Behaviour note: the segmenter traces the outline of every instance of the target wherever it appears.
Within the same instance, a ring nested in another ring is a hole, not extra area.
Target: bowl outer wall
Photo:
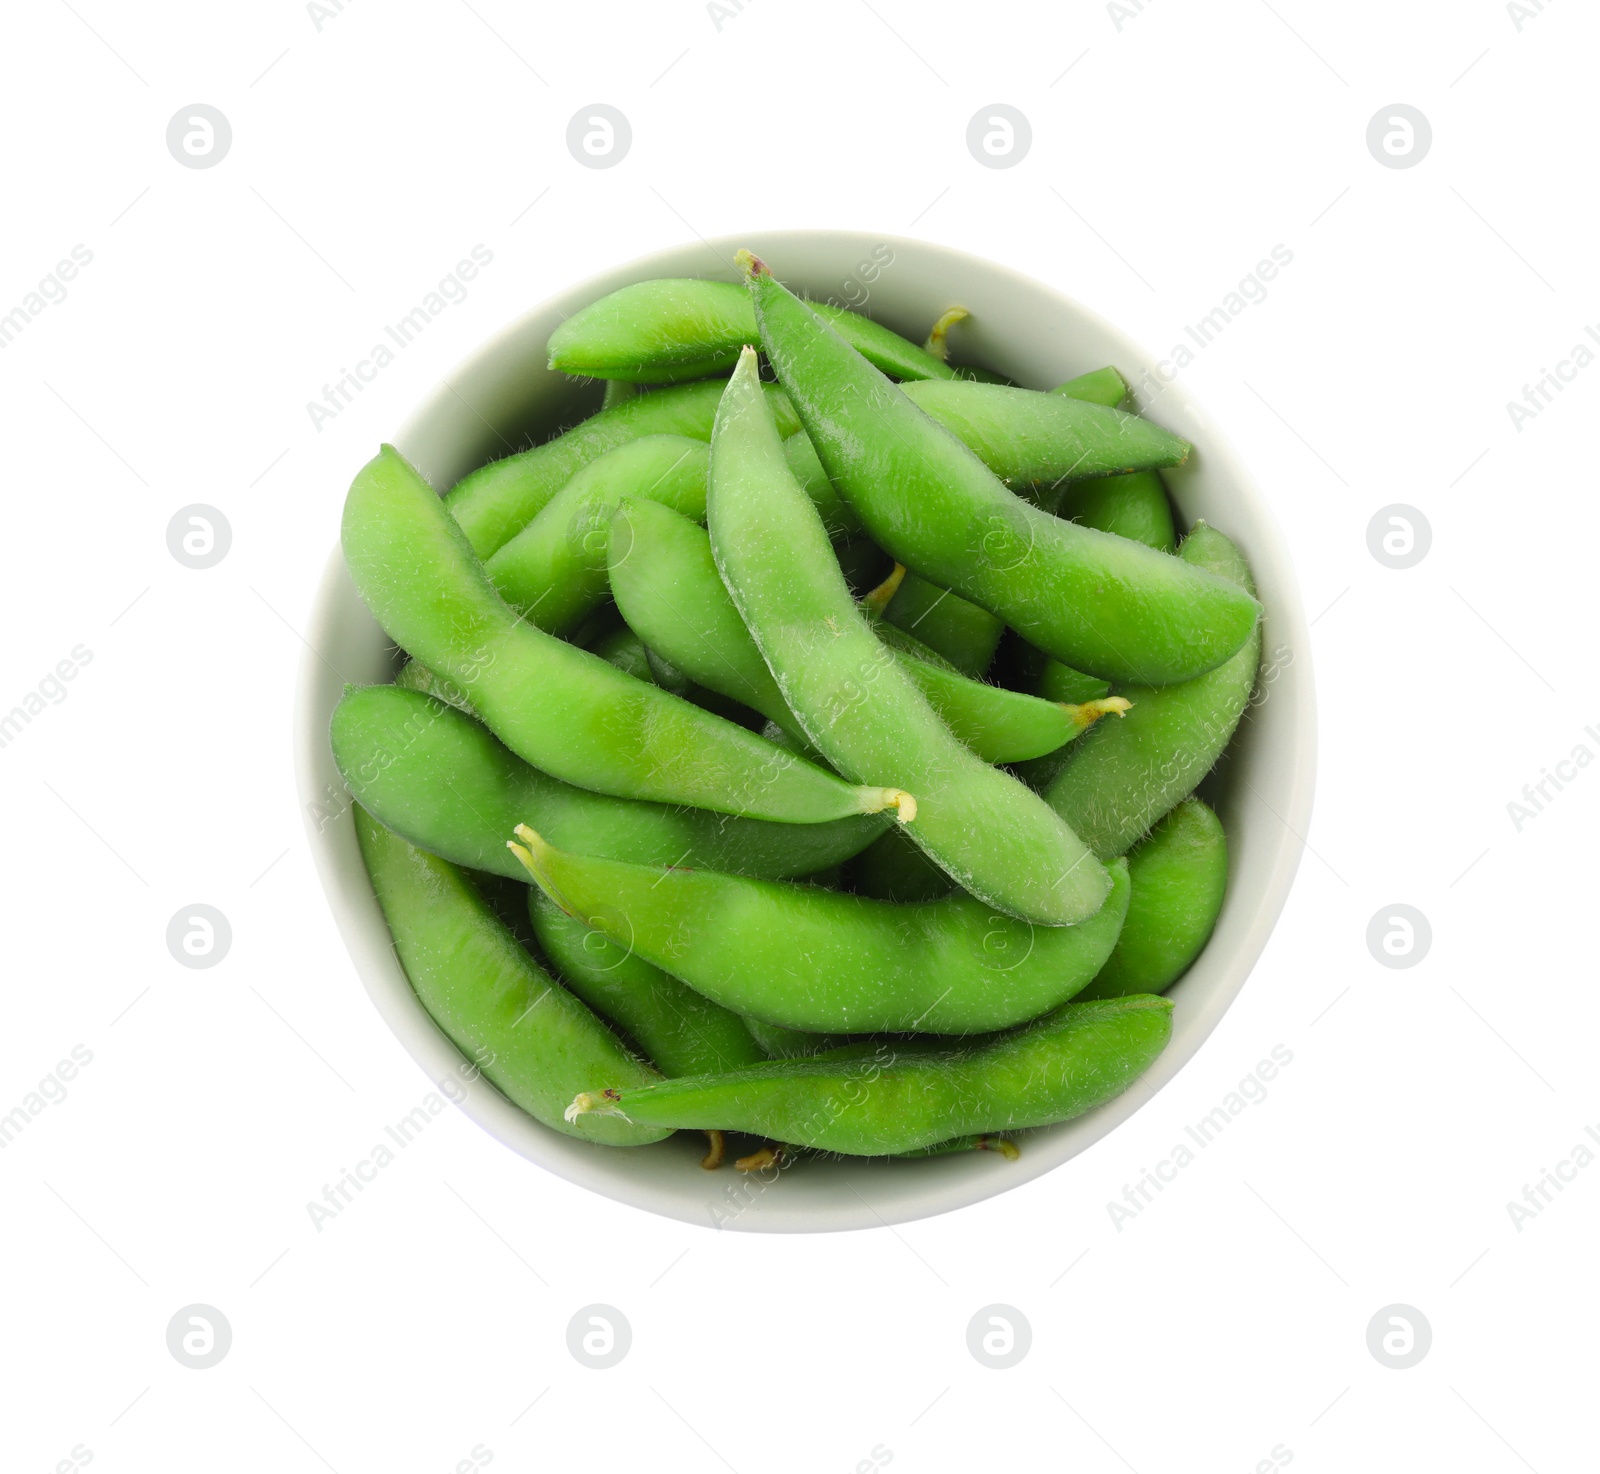
[[[392,679],[393,651],[361,603],[336,548],[316,595],[300,674],[295,726],[298,789],[310,843],[334,917],[370,998],[407,1050],[480,1126],[527,1159],[612,1199],[700,1226],[783,1232],[856,1230],[909,1221],[968,1205],[1033,1180],[1087,1149],[1142,1106],[1193,1056],[1241,989],[1283,908],[1303,847],[1315,787],[1316,717],[1308,633],[1290,558],[1265,499],[1219,429],[1176,381],[1138,408],[1197,447],[1188,465],[1166,475],[1183,523],[1208,519],[1240,544],[1252,564],[1264,610],[1264,680],[1218,778],[1206,785],[1231,839],[1229,887],[1217,928],[1205,952],[1169,994],[1175,1004],[1172,1042],[1143,1078],[1122,1096],[1075,1120],[1028,1133],[1019,1162],[980,1152],[912,1162],[807,1159],[769,1177],[699,1170],[700,1138],[688,1132],[648,1148],[623,1151],[592,1146],[543,1127],[478,1078],[418,1002],[399,964],[359,854],[348,799],[328,749],[328,722],[344,686]],[[547,370],[544,345],[553,327],[578,308],[625,284],[665,276],[738,277],[732,252],[744,245],[766,258],[782,281],[813,297],[857,307],[918,342],[941,311],[958,302],[973,314],[956,332],[956,351],[1038,389],[1110,363],[1135,382],[1156,360],[1091,312],[1043,285],[1000,265],[928,242],[846,231],[763,231],[660,251],[573,286],[526,314],[461,366],[397,433],[394,443],[438,488],[598,406],[599,390]]]

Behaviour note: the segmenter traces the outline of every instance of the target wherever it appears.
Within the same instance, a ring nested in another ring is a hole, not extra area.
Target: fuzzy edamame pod
[[[1261,636],[1259,625],[1239,651],[1221,666],[1190,681],[1157,687],[1120,686],[1115,689],[1133,703],[1126,717],[1115,725],[1102,723],[1072,747],[1061,770],[1045,791],[1046,800],[1080,833],[1103,860],[1121,854],[1194,789],[1224,751],[1249,702],[1259,663]],[[1196,525],[1180,549],[1179,559],[1254,592],[1245,557],[1227,537],[1202,522]]]
[[[944,384],[927,390],[918,385],[902,385],[909,399],[963,441],[1000,480],[1042,505],[1053,506],[1083,473],[1081,448],[1065,434],[1059,412],[1040,417],[1036,394],[1018,390],[995,395],[960,382],[952,389]],[[831,536],[835,541],[860,537],[864,529],[857,512],[839,496],[807,435],[797,434],[785,440],[785,453],[793,473],[816,505]],[[981,615],[994,639],[1003,623],[959,598],[956,602]],[[932,585],[912,616],[945,592]],[[1093,390],[1074,396],[1088,403],[1102,403]],[[1114,370],[1106,370],[1118,384],[1123,383]]]
[[[488,558],[529,523],[578,471],[607,451],[646,434],[667,433],[708,440],[723,385],[718,382],[684,384],[642,394],[594,414],[537,446],[488,463],[465,476],[445,495],[445,503],[479,558]],[[783,435],[798,430],[798,423],[780,391],[773,389],[774,410]]]
[[[623,378],[642,383],[667,383],[727,373],[744,345],[756,341],[755,319],[748,295],[739,284],[688,278],[671,278],[638,282],[616,290],[572,314],[552,333],[548,343],[549,368],[579,376],[606,379]],[[812,307],[879,369],[900,379],[954,378],[954,371],[938,358],[860,313],[818,302]]]
[[[650,435],[625,443],[581,468],[532,521],[485,562],[486,572],[505,601],[541,629],[563,636],[603,601],[607,590],[606,553],[610,517],[625,496],[652,500],[697,520],[704,519],[708,442],[678,435]]]
[[[640,1088],[623,1085],[581,1094],[568,1109],[573,1118],[611,1112],[635,1123],[700,1129],[713,1125],[841,1154],[867,1156],[913,1152],[964,1135],[1002,1133],[1069,1120],[1119,1095],[1157,1058],[1171,1036],[1171,1004],[1163,998],[1139,997],[1066,1005],[1027,1027],[966,1048],[909,1051],[887,1042],[871,1055],[841,1059],[783,1060],[720,1076],[680,1078]]]
[[[440,677],[416,660],[408,660],[396,675],[394,685],[401,689],[432,697],[453,707],[474,720],[480,720],[465,693],[453,683]]]
[[[481,894],[459,868],[413,847],[357,806],[354,814],[360,849],[408,980],[426,1010],[449,1038],[509,1100],[553,1130],[607,1145],[639,1145],[661,1139],[669,1130],[615,1120],[592,1123],[565,1119],[564,1111],[575,1093],[624,1080],[639,1086],[658,1078],[581,1002],[552,980],[497,918]]]
[[[462,690],[493,732],[522,759],[565,781],[620,797],[685,804],[779,822],[812,823],[880,810],[900,802],[901,794],[883,789],[855,788],[733,724],[619,670],[597,656],[527,625],[501,600],[462,533],[425,481],[390,446],[356,475],[345,503],[342,544],[356,588],[391,640]]]
[[[1003,622],[985,609],[909,571],[881,615],[883,622],[901,629],[927,644],[963,673],[975,678],[984,674],[991,663],[1005,627]]]
[[[854,779],[912,793],[911,813],[899,810],[913,840],[968,891],[1001,911],[1047,925],[1071,925],[1095,913],[1107,895],[1108,879],[1067,825],[1016,779],[984,763],[956,739],[914,682],[856,609],[815,508],[788,470],[775,425],[759,386],[754,349],[746,349],[728,385],[713,434],[707,508],[711,544],[724,584],[805,735],[836,769]]]
[[[846,1036],[810,1033],[785,1028],[745,1016],[743,1020],[746,1028],[768,1059],[797,1059],[831,1051],[852,1042]]]
[[[897,827],[887,830],[845,865],[844,877],[850,891],[873,899],[909,904],[941,899],[951,894],[956,888],[952,879],[908,839]]]
[[[493,555],[533,519],[573,476],[601,455],[645,434],[675,434],[708,441],[722,381],[675,384],[609,406],[538,446],[489,463],[468,474],[446,495],[446,503],[481,558]],[[972,433],[975,449],[1001,479],[1024,490],[1036,483],[1051,487],[1065,478],[1095,474],[1094,466],[1085,467],[1080,444],[1057,410],[1041,409],[1037,401],[1047,396],[968,382],[962,369],[962,379],[937,383],[928,394],[916,382],[904,385],[907,395],[957,434]],[[860,519],[835,491],[813,450],[803,444],[792,451],[792,465],[837,538],[860,535]],[[799,426],[786,397],[774,385],[766,387],[782,434],[791,437]],[[1171,437],[1144,451],[1144,459],[1172,454]]]
[[[885,816],[859,816],[813,825],[780,824],[609,796],[569,785],[527,765],[475,720],[426,696],[390,685],[348,690],[333,714],[329,733],[335,761],[352,796],[376,818],[412,843],[456,864],[526,882],[526,872],[504,846],[518,823],[532,823],[563,847],[643,864],[680,865],[779,879],[813,874],[855,855],[887,827]]]
[[[845,543],[863,538],[864,530],[854,511],[839,497],[805,434],[795,434],[784,441],[784,453],[792,474],[814,503],[831,541]]]
[[[1216,814],[1199,800],[1190,797],[1167,814],[1128,854],[1131,888],[1128,913],[1116,947],[1102,971],[1078,997],[1082,999],[1161,993],[1178,980],[1203,950],[1213,930],[1223,903],[1228,867],[1227,840]]]
[[[648,649],[635,632],[624,625],[608,633],[589,647],[599,657],[636,678],[652,683],[659,683],[650,662]]]
[[[1015,1025],[1057,1006],[1088,984],[1112,953],[1130,895],[1125,861],[1099,868],[1110,895],[1095,915],[1075,926],[1039,926],[1000,914],[968,893],[916,905],[898,905],[811,885],[771,882],[685,869],[638,866],[559,850],[526,826],[519,826],[513,851],[556,905],[731,1011],[806,1032],[971,1034]]]
[[[1187,442],[1154,423],[1074,396],[1049,394],[1016,387],[957,382],[902,386],[905,397],[937,422],[1008,486],[1053,485],[1061,481],[1183,464],[1191,450]],[[824,467],[835,474],[826,446],[814,443]]]
[[[1159,474],[1151,471],[1071,483],[1062,487],[1055,508],[1057,515],[1066,516],[1096,530],[1136,540],[1169,555],[1177,549],[1170,502]],[[1056,701],[1091,701],[1104,696],[1110,688],[1091,677],[1037,651],[1038,667],[1031,688],[1036,695]],[[1065,764],[1067,754],[1063,747],[1019,767],[1018,776],[1038,791],[1045,789]]]
[[[589,929],[582,921],[566,914],[535,887],[528,889],[528,908],[536,939],[572,993],[623,1030],[663,1075],[718,1073],[760,1063],[768,1057],[739,1016],[707,999],[626,948]]]
[[[707,532],[689,520],[657,502],[628,501],[616,513],[610,530],[609,573],[613,595],[628,625],[656,652],[700,685],[749,706],[793,736],[805,737],[718,574]],[[893,646],[895,657],[957,737],[988,763],[1018,761],[1060,748],[1107,712],[1124,709],[1119,700],[1067,707],[968,679],[950,667]]]
[[[983,606],[1053,657],[1108,680],[1164,682],[1188,679],[1220,664],[1241,647],[1255,627],[1260,606],[1237,585],[1143,546],[1051,516],[1011,493],[971,450],[914,404],[779,283],[761,262],[746,258],[763,345],[831,480],[879,545],[907,566]],[[1016,395],[1036,414],[1039,406],[1067,411],[1077,448],[1076,475],[1105,474],[1180,462],[1188,447],[1144,420],[1069,397],[965,383],[951,386],[966,395]],[[1136,448],[1164,444],[1178,449],[1142,455]]]
[[[1078,376],[1054,387],[1049,392],[1112,408],[1120,407],[1128,396],[1128,386],[1120,372],[1113,367],[1107,366]]]
[[[1097,478],[1068,483],[1061,488],[1052,508],[1056,515],[1095,529],[1130,539],[1167,554],[1175,553],[1177,542],[1171,508],[1164,482],[1157,471],[1141,471],[1113,477]]]

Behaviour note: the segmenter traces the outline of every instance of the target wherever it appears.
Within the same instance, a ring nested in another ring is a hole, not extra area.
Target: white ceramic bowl
[[[1189,465],[1168,478],[1184,524],[1205,517],[1242,545],[1254,569],[1265,614],[1264,682],[1222,773],[1206,788],[1230,835],[1230,881],[1221,919],[1204,954],[1170,993],[1176,1005],[1171,1044],[1140,1083],[1121,1097],[1076,1120],[1027,1134],[1019,1162],[980,1152],[914,1162],[804,1160],[766,1180],[698,1168],[703,1139],[690,1132],[645,1149],[615,1150],[579,1142],[543,1127],[479,1081],[462,1106],[485,1130],[532,1162],[619,1201],[703,1226],[772,1231],[863,1229],[944,1212],[1007,1190],[1060,1166],[1134,1113],[1193,1056],[1238,993],[1281,911],[1297,866],[1312,801],[1316,728],[1308,636],[1293,571],[1266,501],[1215,424],[1176,382],[1140,408],[1197,447]],[[546,369],[545,342],[553,328],[576,309],[625,284],[663,276],[737,277],[731,258],[739,245],[756,250],[785,283],[813,297],[859,307],[919,343],[940,311],[958,302],[973,313],[959,336],[960,352],[1031,387],[1042,388],[1110,363],[1136,382],[1153,359],[1086,309],[1008,268],[929,243],[846,232],[765,232],[665,251],[567,289],[523,317],[471,359],[395,436],[396,446],[439,488],[447,488],[469,470],[596,406],[599,392]],[[385,637],[360,603],[336,550],[317,595],[301,677],[296,725],[298,780],[312,845],[329,901],[362,981],[385,1021],[433,1080],[457,1079],[462,1057],[420,1006],[401,969],[361,860],[343,788],[328,749],[328,722],[344,681],[388,681],[394,668]]]

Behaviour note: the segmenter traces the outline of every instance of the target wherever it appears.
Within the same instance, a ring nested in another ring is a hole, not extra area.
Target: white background
[[[8,15],[1,314],[82,243],[94,260],[0,352],[6,420],[7,543],[0,709],[10,709],[80,644],[93,658],[0,755],[7,924],[0,1114],[80,1045],[94,1061],[0,1153],[0,1466],[40,1472],[88,1455],[104,1470],[444,1471],[467,1466],[786,1470],[1041,1468],[1108,1471],[1386,1470],[1590,1468],[1598,1163],[1518,1230],[1505,1206],[1596,1128],[1592,838],[1600,771],[1586,769],[1518,833],[1506,807],[1600,723],[1592,643],[1595,367],[1519,432],[1505,408],[1596,321],[1593,70],[1600,19],[1573,0],[1516,23],[1502,3],[1129,0],[1119,26],[1103,4],[754,3],[718,23],[691,0],[534,10],[502,0],[361,1],[316,24],[303,6],[43,0]],[[689,237],[776,226],[838,226],[922,236],[1000,260],[1080,299],[1157,350],[1176,342],[1279,242],[1294,262],[1186,373],[1266,488],[1294,551],[1313,628],[1324,754],[1311,844],[1283,921],[1238,1003],[1181,1078],[1114,1135],[1042,1181],[946,1218],[838,1238],[717,1235],[598,1200],[517,1159],[452,1110],[320,1234],[305,1207],[428,1088],[367,1002],[322,901],[291,783],[290,702],[303,625],[351,473],[463,356],[531,304],[601,267]],[[304,407],[479,242],[495,261],[338,419],[315,430]],[[1120,1232],[1106,1208],[1277,1045],[1294,1054],[1267,1094]],[[569,117],[602,100],[632,120],[632,153],[608,171],[580,168],[564,144]],[[1031,119],[1033,150],[1011,170],[982,169],[964,146],[968,119],[999,100]],[[232,951],[211,971],[180,968],[163,940],[170,916],[201,901],[230,918]],[[1381,168],[1365,145],[1369,118],[1397,100],[1424,111],[1435,142],[1415,169]],[[594,1301],[621,1309],[635,1338],[620,1366],[594,1372],[567,1353],[567,1320]],[[167,120],[194,101],[227,115],[233,148],[214,169],[182,169],[165,148]],[[1368,519],[1394,501],[1422,509],[1435,541],[1420,566],[1394,572],[1368,554]],[[223,509],[235,540],[219,566],[195,572],[167,552],[168,519],[195,501]],[[1371,916],[1400,901],[1430,918],[1433,948],[1413,970],[1381,968],[1364,941]],[[1028,1317],[1033,1350],[1010,1371],[981,1367],[965,1345],[973,1312],[1000,1301]],[[224,1312],[234,1344],[216,1368],[195,1372],[167,1352],[168,1320],[195,1301]],[[1397,1372],[1368,1352],[1367,1323],[1393,1302],[1421,1310],[1434,1338],[1420,1365]]]

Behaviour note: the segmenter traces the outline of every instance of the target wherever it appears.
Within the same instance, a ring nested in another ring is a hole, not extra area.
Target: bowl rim
[[[1023,1158],[1003,1171],[948,1170],[964,1157],[913,1163],[873,1163],[875,1182],[885,1168],[920,1171],[920,1179],[899,1170],[893,1202],[872,1202],[852,1187],[855,1203],[794,1201],[801,1184],[791,1182],[785,1195],[754,1190],[751,1211],[709,1212],[705,1194],[670,1190],[619,1165],[633,1155],[566,1137],[537,1123],[481,1079],[428,1015],[405,979],[356,849],[350,799],[332,766],[327,740],[329,671],[338,672],[321,653],[348,635],[355,644],[377,629],[358,601],[336,544],[316,588],[297,680],[293,736],[298,798],[323,891],[358,974],[379,1015],[440,1090],[492,1136],[526,1159],[613,1200],[697,1226],[773,1232],[842,1231],[892,1225],[961,1208],[1034,1181],[1106,1137],[1145,1104],[1194,1057],[1243,988],[1280,917],[1301,860],[1315,789],[1317,722],[1310,642],[1293,563],[1269,502],[1214,420],[1175,378],[1166,380],[1159,406],[1206,429],[1200,454],[1225,480],[1252,523],[1249,554],[1257,579],[1274,591],[1264,607],[1274,634],[1292,653],[1294,677],[1282,699],[1292,704],[1287,733],[1272,758],[1287,767],[1278,808],[1266,805],[1282,825],[1270,847],[1267,883],[1250,898],[1235,898],[1232,873],[1224,918],[1232,905],[1250,905],[1244,931],[1203,996],[1186,1007],[1166,1050],[1129,1090],[1084,1117],[1029,1133]],[[782,259],[784,250],[841,251],[852,258],[875,247],[985,276],[1013,292],[1038,299],[1119,346],[1119,364],[1150,366],[1159,360],[1090,308],[1014,268],[939,243],[877,232],[823,229],[773,229],[681,243],[610,267],[547,297],[515,318],[456,365],[435,392],[414,408],[393,439],[398,448],[426,440],[434,425],[473,408],[454,386],[523,351],[531,328],[628,282],[663,276],[715,276],[704,264],[719,254],[726,279],[737,280],[731,252],[740,245],[759,244],[758,254]]]

